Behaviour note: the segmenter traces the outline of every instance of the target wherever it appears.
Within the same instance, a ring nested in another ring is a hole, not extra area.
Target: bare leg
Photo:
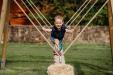
[[[56,55],[54,55],[54,59],[55,63],[64,64],[65,64],[65,59],[63,54],[63,50],[60,50],[59,47],[59,43],[60,43],[58,39],[55,39],[55,50],[57,50],[59,52],[60,56]]]
[[[65,60],[63,52],[63,50],[61,50],[61,57],[60,55],[61,60],[61,64],[65,64]]]
[[[59,64],[60,62],[60,56],[56,55],[54,55],[54,60],[56,64]],[[55,44],[55,51],[56,49],[58,53],[60,51],[58,50],[59,48],[58,49],[59,41],[58,39],[54,39],[55,41],[54,40]]]

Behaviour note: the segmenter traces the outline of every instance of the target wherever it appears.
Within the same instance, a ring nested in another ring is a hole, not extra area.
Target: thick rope
[[[36,17],[29,8],[23,0],[21,0],[24,5],[32,15],[39,24],[41,28],[43,27]],[[48,34],[46,31],[44,32],[47,34]]]
[[[31,3],[36,9],[42,16],[48,23],[51,27],[52,25],[51,24],[45,17],[41,12],[32,1],[33,0],[30,0]]]
[[[79,16],[84,10],[92,0],[89,0],[88,2],[80,12],[71,22],[68,26],[72,24],[75,20],[75,18],[76,20]]]
[[[77,29],[76,28],[85,17],[90,11],[98,1],[99,0],[95,0],[95,1],[88,11],[84,14],[77,24],[75,25],[73,29]]]
[[[65,54],[74,43],[80,36],[89,25],[96,17],[101,11],[108,2],[110,0],[107,0],[98,11],[92,18],[86,25],[82,30],[72,42],[65,50],[64,53]]]
[[[42,28],[43,27],[36,17],[33,13],[25,3],[23,0],[21,0],[24,5],[28,10],[35,19],[39,24],[41,27]]]
[[[74,14],[65,25],[67,26],[68,24],[75,16],[81,9],[82,7],[83,9],[83,7],[88,1],[89,0],[85,0],[85,1],[81,6]]]
[[[29,20],[33,25],[36,29],[41,35],[48,44],[49,44],[53,51],[56,51],[54,52],[58,54],[57,55],[61,56],[59,54],[50,43],[42,33],[34,23],[26,13],[24,10],[19,4],[16,0],[13,0],[22,11]]]
[[[37,12],[29,1],[27,0],[28,4],[30,5],[37,15],[38,15],[45,25],[49,28],[47,24],[40,15],[38,12],[37,14]]]

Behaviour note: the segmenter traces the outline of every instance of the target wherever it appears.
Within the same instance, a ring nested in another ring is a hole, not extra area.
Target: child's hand
[[[44,27],[42,27],[42,29],[44,32],[46,28]]]
[[[44,27],[42,27],[42,30],[46,32],[51,32],[52,30],[53,29],[48,29]]]

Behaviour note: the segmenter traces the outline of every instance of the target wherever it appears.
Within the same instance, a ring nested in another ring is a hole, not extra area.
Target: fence
[[[9,29],[9,42],[45,42],[44,40],[34,27],[31,25],[25,25],[11,26],[10,24]],[[83,33],[78,40],[78,42],[82,42],[83,43],[87,42],[92,43],[109,43],[109,34],[108,27],[106,26],[91,26],[87,28]],[[65,39],[64,37],[65,42],[70,42],[77,36],[84,26],[78,26],[73,33],[66,33],[65,35]],[[43,31],[42,30],[40,27],[38,27],[41,31],[47,38],[48,39],[50,39],[50,33],[46,33]],[[72,28],[74,27],[70,27],[68,28]]]

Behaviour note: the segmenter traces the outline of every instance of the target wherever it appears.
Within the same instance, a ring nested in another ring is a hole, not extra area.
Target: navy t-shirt
[[[57,38],[55,39],[62,40],[63,39],[66,31],[66,26],[64,24],[62,25],[60,30],[57,30],[59,29],[55,26],[52,27],[51,36],[53,38]]]

